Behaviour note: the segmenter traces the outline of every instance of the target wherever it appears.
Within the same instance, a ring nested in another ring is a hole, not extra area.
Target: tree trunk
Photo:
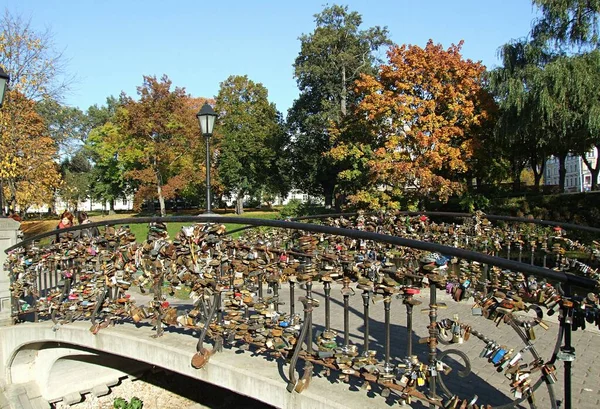
[[[4,216],[5,214],[4,198],[3,191],[3,182],[1,177],[0,179],[0,217]]]
[[[166,211],[164,199],[162,192],[162,180],[159,170],[158,172],[156,157],[154,160],[155,173],[156,177],[157,189],[157,194],[159,202],[160,208],[160,214],[161,218],[166,216]]]
[[[512,167],[513,190],[513,192],[519,192],[521,188],[521,170],[520,162],[517,160],[513,160]]]
[[[541,163],[542,164],[538,165],[538,160],[537,156],[533,155],[530,159],[532,169],[534,176],[534,191],[539,193],[540,189],[540,184],[543,173],[545,166],[545,160],[542,159]]]
[[[16,185],[14,179],[13,180],[9,180],[9,189],[10,193],[9,206],[9,214],[13,212],[16,212],[16,207],[17,203],[16,198]]]
[[[238,216],[239,215],[243,214],[243,193],[239,193],[236,198],[236,201],[235,212]]]
[[[165,217],[166,215],[166,211],[164,198],[162,194],[162,186],[159,184],[157,184],[157,192],[160,208],[160,215],[161,217]]]
[[[591,177],[591,183],[590,190],[594,191],[598,189],[598,177],[600,173],[600,168],[596,167],[595,169],[590,169]]]
[[[110,205],[109,211],[109,215],[114,215],[115,213],[114,206],[115,208],[115,199],[113,198],[111,198],[109,202],[109,207]]]
[[[566,167],[565,165],[567,154],[561,154],[558,156],[559,162],[559,189],[561,193],[564,193],[565,189],[566,171]]]
[[[52,200],[48,209],[49,213],[50,214],[57,214],[56,209],[56,196],[57,192],[56,189],[53,191]]]
[[[479,176],[475,178],[475,188],[477,192],[480,192],[482,187],[482,180]]]
[[[336,198],[335,196],[335,208],[337,212],[341,212],[342,210],[343,205],[345,205],[346,201],[346,195],[344,194],[338,194]]]
[[[334,190],[334,186],[332,185],[326,184],[324,187],[325,204],[325,208],[329,209],[332,208],[334,195],[333,196]]]
[[[347,99],[346,78],[346,72],[345,67],[342,67],[342,86],[340,96],[341,99],[340,103],[341,113],[342,117],[346,116],[347,110]]]

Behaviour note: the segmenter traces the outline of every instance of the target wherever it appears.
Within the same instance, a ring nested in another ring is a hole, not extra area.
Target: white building
[[[77,209],[80,211],[108,211],[110,208],[110,202],[94,201],[87,199],[78,203]],[[128,211],[133,211],[133,197],[132,195],[125,198],[119,198],[115,200],[114,207],[115,210]],[[59,196],[55,203],[55,208],[58,214],[67,209],[67,203],[63,201]],[[45,213],[49,211],[48,206],[33,206],[28,209],[28,213]]]
[[[566,157],[565,166],[566,170],[565,181],[565,192],[581,192],[590,190],[592,183],[592,176],[588,168],[585,164],[581,156],[577,156],[570,154]],[[559,159],[553,156],[546,161],[546,165],[544,171],[544,185],[559,185]],[[587,160],[591,163],[592,167],[596,166],[598,155],[596,148],[586,154]]]

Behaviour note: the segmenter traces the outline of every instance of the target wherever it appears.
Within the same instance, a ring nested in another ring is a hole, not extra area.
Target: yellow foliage
[[[57,155],[57,147],[54,141],[48,136],[46,127],[42,119],[35,111],[35,103],[17,91],[10,91],[5,99],[5,103],[0,113],[0,176],[4,189],[4,197],[9,203],[11,207],[18,206],[23,210],[33,205],[49,204],[53,197],[53,192],[60,184],[61,177],[55,160]]]

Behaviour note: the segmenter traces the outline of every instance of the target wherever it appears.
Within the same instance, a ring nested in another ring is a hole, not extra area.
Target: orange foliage
[[[468,168],[477,137],[477,130],[488,117],[488,107],[493,105],[492,97],[483,90],[483,75],[485,68],[482,64],[462,59],[460,52],[462,42],[445,50],[430,40],[424,49],[413,45],[394,46],[388,52],[389,64],[381,66],[377,76],[362,75],[356,83],[355,91],[362,97],[355,111],[355,118],[359,118],[361,130],[348,138],[348,130],[340,129],[332,135],[340,135],[329,155],[336,160],[360,160],[368,174],[368,186],[362,186],[348,197],[353,203],[372,208],[399,206],[397,200],[401,195],[446,200],[452,195],[461,192],[464,186],[463,178]],[[356,176],[350,169],[339,175],[349,180]]]

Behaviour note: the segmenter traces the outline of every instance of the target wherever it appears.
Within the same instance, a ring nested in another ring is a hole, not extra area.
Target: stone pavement
[[[503,373],[498,373],[493,365],[479,355],[485,344],[472,335],[469,340],[461,344],[439,345],[439,350],[456,349],[463,351],[470,358],[471,372],[466,378],[459,377],[457,371],[462,365],[460,359],[451,364],[453,370],[449,376],[443,378],[449,390],[463,398],[472,398],[475,394],[480,397],[478,402],[497,406],[510,403],[512,399],[509,383]],[[600,337],[598,329],[588,326],[585,331],[578,330],[572,333],[572,341],[578,356],[572,366],[572,403],[574,408],[589,409],[600,407]],[[438,321],[444,318],[452,319],[454,314],[458,314],[460,320],[490,338],[517,351],[525,345],[511,327],[503,323],[497,326],[491,321],[479,316],[473,316],[471,312],[472,301],[455,302],[442,290],[437,290],[438,302],[445,302],[449,308],[438,310]],[[406,356],[407,333],[406,324],[406,309],[401,300],[394,297],[391,307],[391,356],[396,358]],[[426,345],[418,344],[418,338],[428,336],[427,326],[429,322],[428,312],[420,312],[429,306],[429,289],[422,289],[422,293],[415,297],[423,303],[413,308],[413,351],[423,362],[428,363],[428,350]],[[382,360],[385,344],[384,315],[383,302],[370,305],[370,349],[377,349]],[[545,318],[550,327],[547,331],[535,326],[536,339],[533,343],[539,354],[546,360],[550,358],[556,342],[558,327],[556,316]],[[360,351],[363,343],[363,307],[362,298],[358,290],[355,296],[350,297],[350,342],[358,345]],[[338,331],[338,342],[343,341],[343,305],[338,288],[333,287],[332,294],[331,318],[333,327]],[[313,293],[321,302],[313,317],[313,323],[317,326],[324,324],[324,294],[318,283],[313,286]],[[551,408],[547,388],[543,384],[534,395],[538,408]],[[563,364],[557,361],[557,375],[559,380],[554,386],[556,399],[563,400]],[[525,362],[532,362],[531,354],[527,352]],[[281,306],[282,311],[288,311],[289,305]],[[301,312],[301,304],[297,303],[296,310]]]
[[[457,349],[467,354],[470,360],[471,373],[462,379],[457,373],[463,366],[462,360],[453,361],[449,355],[445,360],[453,369],[449,376],[444,376],[444,381],[449,390],[463,398],[479,397],[478,402],[499,406],[513,401],[508,379],[484,358],[478,358],[485,343],[472,335],[469,340],[461,344],[439,345],[438,350]],[[574,408],[588,409],[600,407],[600,331],[589,325],[585,331],[578,330],[572,333],[572,342],[578,356],[572,366],[572,404]],[[452,318],[457,313],[461,321],[502,345],[517,351],[524,347],[524,343],[510,326],[503,323],[497,326],[491,321],[479,316],[473,316],[471,312],[472,301],[455,302],[442,290],[437,290],[438,302],[445,302],[449,308],[438,310],[438,321],[444,318]],[[407,348],[406,307],[394,296],[391,307],[391,348],[392,363],[398,363],[400,357],[405,357]],[[428,313],[420,310],[427,309],[429,302],[429,289],[421,289],[422,293],[414,297],[423,303],[413,309],[413,353],[419,356],[422,362],[428,363],[428,347],[418,343],[418,338],[428,336]],[[385,344],[384,309],[382,303],[370,303],[370,349],[377,350],[379,359],[383,360]],[[557,314],[552,317],[544,317],[550,328],[546,332],[539,326],[535,327],[536,339],[533,343],[540,356],[546,360],[550,358],[555,345],[558,332]],[[361,293],[358,289],[350,299],[350,341],[362,351],[363,339],[363,302]],[[340,293],[341,286],[334,284],[332,288],[331,313],[331,326],[338,334],[338,343],[343,343],[343,299]],[[314,333],[324,328],[324,293],[321,284],[315,282],[312,295],[321,302],[313,314]],[[563,386],[564,372],[562,361],[556,364],[558,381],[553,387],[556,400],[564,400]],[[544,383],[535,393],[535,401],[538,408],[550,408],[550,396]],[[279,293],[284,304],[279,309],[284,312],[289,312],[289,292],[285,286]],[[302,315],[302,304],[296,300],[295,311]],[[526,351],[524,362],[533,361],[530,353]],[[296,299],[306,292],[296,287]],[[184,301],[178,301],[179,308],[190,308]],[[424,407],[419,403],[414,403],[413,408]],[[359,390],[356,394],[365,394],[365,391]],[[394,394],[387,402],[392,403]],[[530,407],[526,402],[522,407]],[[268,295],[265,286],[264,295]]]

